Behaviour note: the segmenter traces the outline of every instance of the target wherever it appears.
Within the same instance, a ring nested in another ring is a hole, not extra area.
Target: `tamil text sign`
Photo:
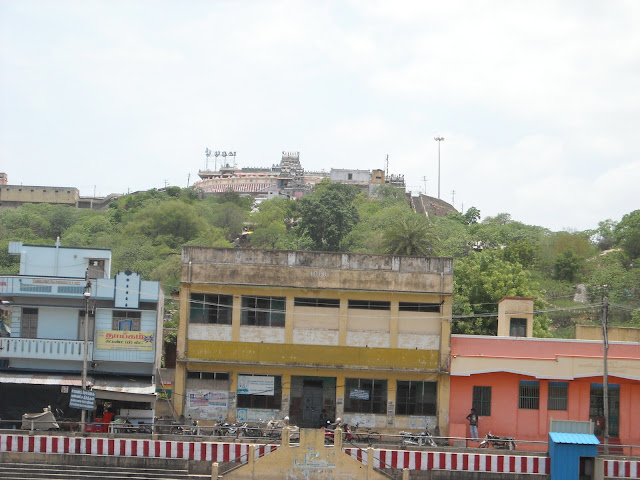
[[[83,390],[79,388],[72,388],[70,398],[69,407],[78,409],[93,410],[95,407],[95,392],[87,390]]]
[[[154,332],[127,331],[107,330],[98,330],[97,335],[97,349],[116,350],[152,351],[154,347]]]

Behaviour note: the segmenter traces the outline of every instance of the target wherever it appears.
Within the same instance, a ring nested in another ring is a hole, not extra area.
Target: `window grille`
[[[519,390],[519,409],[539,409],[539,381],[520,381]]]
[[[335,308],[339,308],[340,304],[340,299],[318,298],[300,298],[296,297],[294,300],[294,306],[299,307],[316,307]]]
[[[202,323],[209,324],[230,325],[232,321],[233,296],[229,295],[211,294],[200,294],[192,293],[190,304],[190,315],[189,319],[190,323]]]
[[[568,382],[549,382],[548,387],[548,410],[568,410]]]
[[[380,301],[358,300],[348,300],[348,309],[356,309],[379,310],[390,310],[390,302],[386,301]]]
[[[284,327],[285,323],[286,300],[285,297],[270,297],[242,296],[242,303],[241,325],[258,326]]]
[[[345,381],[345,404],[344,411],[350,413],[365,413],[386,414],[387,410],[387,381],[376,379],[359,379],[347,378]]]
[[[423,303],[403,302],[399,302],[399,311],[425,312],[434,313],[440,313],[441,309],[441,304],[437,303]]]
[[[437,407],[437,382],[407,381],[397,381],[396,406],[396,414],[401,415],[436,415]]]
[[[473,388],[472,401],[472,405],[475,409],[478,416],[491,416],[491,395],[492,387],[488,386],[474,386]]]

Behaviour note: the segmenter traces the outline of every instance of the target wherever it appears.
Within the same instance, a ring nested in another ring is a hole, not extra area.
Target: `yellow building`
[[[201,420],[262,421],[289,416],[293,425],[319,427],[323,413],[330,419],[341,417],[345,422],[382,431],[439,426],[442,435],[448,431],[449,386],[448,367],[453,280],[453,262],[450,258],[403,257],[359,254],[183,247],[179,326],[174,396],[174,405],[177,413]]]

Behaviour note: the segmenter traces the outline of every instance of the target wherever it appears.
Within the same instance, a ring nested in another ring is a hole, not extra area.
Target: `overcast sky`
[[[366,169],[383,168],[388,153],[390,173],[403,174],[410,189],[438,196],[438,146],[433,137],[442,135],[440,196],[460,210],[476,206],[484,217],[508,211],[513,219],[558,230],[595,228],[600,220],[620,218],[640,205],[640,1],[372,1],[282,1],[0,0],[0,170],[8,174],[10,184],[76,186],[83,195],[118,193],[174,185],[185,187],[197,180],[197,170],[205,168],[205,149],[235,151],[238,166],[270,166],[280,161],[282,151],[298,151],[305,170],[340,168]]]

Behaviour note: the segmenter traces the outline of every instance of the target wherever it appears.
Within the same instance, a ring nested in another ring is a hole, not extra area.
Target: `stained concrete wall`
[[[351,290],[435,293],[451,294],[453,286],[453,258],[447,258],[328,253],[292,251],[277,251],[189,247],[183,247],[181,281],[191,283],[251,285],[321,289],[344,289]]]

